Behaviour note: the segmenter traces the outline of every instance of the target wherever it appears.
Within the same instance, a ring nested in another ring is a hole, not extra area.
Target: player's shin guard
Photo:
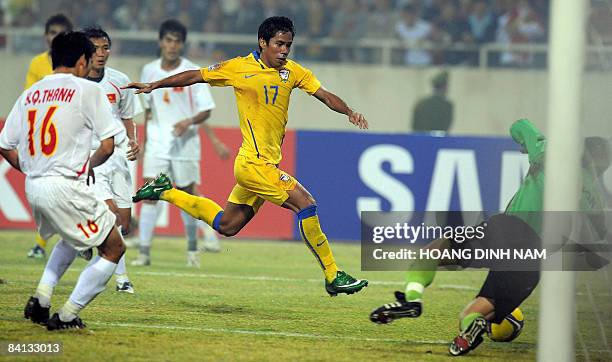
[[[104,290],[107,283],[115,271],[117,264],[103,258],[95,257],[92,261],[82,272],[73,291],[65,305],[60,309],[59,314],[60,319],[65,322],[72,320],[78,315],[79,311],[89,304],[98,294]]]
[[[338,269],[326,236],[323,232],[321,228],[317,214],[317,209],[316,205],[312,205],[303,209],[298,212],[298,221],[300,230],[303,240],[317,259],[324,272],[326,278],[328,282],[331,282],[336,276]]]
[[[36,241],[37,245],[44,249],[45,249],[48,242],[48,240],[44,239],[38,234],[36,236]]]
[[[44,271],[36,291],[34,297],[38,298],[39,302],[42,307],[49,307],[52,294],[55,286],[76,257],[77,251],[69,245],[64,240],[59,240],[56,244],[45,267]]]
[[[214,227],[214,221],[217,215],[223,210],[217,203],[210,199],[203,197],[195,196],[180,190],[173,189],[162,192],[160,199],[168,202],[178,207],[193,217],[201,220]]]

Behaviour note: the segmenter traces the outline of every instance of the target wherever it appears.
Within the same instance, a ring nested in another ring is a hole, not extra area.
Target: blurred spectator
[[[497,38],[498,42],[504,44],[518,44],[531,43],[543,40],[545,34],[543,24],[539,16],[527,0],[518,0],[512,9],[501,16],[498,21]],[[534,57],[532,53],[522,52],[503,52],[500,57],[500,64],[508,66],[528,66],[533,64]]]
[[[169,15],[166,12],[165,8],[162,6],[154,6],[150,7],[143,7],[144,12],[143,16],[145,20],[142,24],[143,24],[142,30],[148,30],[157,31],[160,25],[163,21],[167,20]]]
[[[288,9],[282,6],[281,5],[278,0],[261,0],[262,14],[262,19],[274,16],[285,16],[289,15]]]
[[[442,6],[439,19],[436,22],[436,26],[447,35],[445,38],[445,43],[450,44],[455,44],[459,43],[468,44],[472,44],[473,40],[468,23],[459,11],[458,7],[452,2],[447,2]],[[442,54],[444,64],[451,64],[455,65],[464,63],[468,58],[468,53],[464,51],[444,51]],[[437,44],[441,44],[434,39],[432,39]],[[437,62],[435,63],[439,64],[442,62]]]
[[[330,14],[324,10],[324,4],[320,1],[309,1],[306,11],[307,11],[307,28],[303,30],[305,34],[304,34],[308,39],[305,46],[304,57],[309,60],[318,59],[323,59],[324,49],[317,40],[327,35],[328,33],[328,29],[327,24],[329,24],[328,18]]]
[[[448,132],[452,124],[453,118],[453,103],[446,98],[449,75],[447,71],[442,71],[432,78],[433,94],[418,101],[413,111],[412,126],[412,130],[416,132],[439,131]]]
[[[589,36],[592,43],[599,45],[612,45],[612,4],[607,3],[604,1],[596,1],[593,5],[589,17]]]
[[[202,22],[200,31],[205,34],[218,33],[222,33],[226,31],[225,27],[227,23],[226,17],[218,0],[211,0],[208,5],[205,11],[205,16]],[[211,60],[211,64],[228,59],[226,53],[221,49],[217,43],[213,42],[193,43],[189,50],[189,57],[198,58],[204,58]]]
[[[307,33],[308,23],[308,2],[302,1],[292,1],[287,3],[284,9],[285,13],[281,15],[290,17],[293,20],[296,31],[300,37],[306,37]],[[316,1],[310,1],[313,2],[319,2],[318,0]]]
[[[118,29],[125,30],[138,30],[144,28],[143,24],[144,20],[144,12],[142,9],[141,4],[139,0],[125,0],[114,12],[112,16],[115,23]]]
[[[478,53],[443,49],[424,50],[414,49],[417,44],[433,44],[440,48],[458,44],[476,45],[492,42],[507,44],[521,44],[546,40],[547,19],[550,0],[292,0],[169,0],[163,1],[137,0],[84,0],[79,2],[71,0],[2,0],[6,19],[11,26],[22,27],[42,26],[45,18],[59,11],[76,20],[76,27],[82,27],[96,23],[110,30],[155,31],[160,23],[169,18],[178,18],[190,28],[197,31],[212,33],[252,34],[263,18],[275,15],[284,15],[293,18],[298,35],[309,41],[296,43],[294,57],[318,61],[380,62],[383,53],[380,48],[357,48],[355,44],[362,39],[386,39],[394,33],[410,48],[403,54],[394,49],[394,55],[403,55],[405,63],[411,65],[446,64],[478,64]],[[502,64],[508,66],[529,66],[540,65],[541,55],[505,51],[491,53],[490,64]],[[605,11],[594,11],[590,31],[591,39],[609,44],[610,23],[604,15]],[[119,38],[114,52],[122,50],[132,55],[147,54],[156,47],[156,40],[123,40]],[[42,51],[42,44],[34,43],[31,36],[19,36],[11,43],[20,51]],[[216,44],[195,45],[190,54],[211,54],[219,50]],[[223,51],[240,53],[253,45],[224,43]],[[609,11],[608,0],[591,0],[592,6]],[[313,40],[328,37],[335,39],[338,44],[325,45]]]
[[[365,32],[365,23],[368,15],[365,7],[361,1],[343,1],[340,10],[334,13],[332,21],[330,36],[337,40],[342,40],[341,44],[338,48],[339,56],[338,60],[345,62],[355,61],[362,62],[365,58],[364,50],[354,47],[355,42],[362,38]]]
[[[396,26],[396,31],[399,37],[408,45],[416,45],[425,41],[429,38],[431,31],[431,24],[419,18],[415,7],[411,5],[405,5],[402,9],[400,15],[400,19]],[[404,58],[405,64],[412,65],[429,65],[432,61],[432,57],[428,50],[407,49]]]
[[[413,1],[412,4],[416,6],[420,3],[422,4],[420,11],[422,19],[428,22],[435,22],[440,16],[442,11],[442,7],[447,3],[454,1],[455,0],[425,0],[421,1]]]
[[[364,37],[369,38],[386,38],[393,33],[394,25],[397,21],[396,17],[392,8],[390,0],[373,0],[372,9],[368,11],[368,15],[366,21],[364,33]]]
[[[240,5],[235,13],[233,15],[232,13],[233,23],[229,31],[236,33],[251,34],[257,31],[258,25],[261,21],[263,15],[263,11],[261,7],[261,3],[259,1],[247,0],[240,0]]]
[[[604,1],[597,1],[592,7],[588,20],[588,35],[590,43],[599,46],[612,45],[612,6],[610,6]],[[590,53],[588,59],[587,57],[588,66],[598,69],[612,69],[612,54],[602,51],[594,53]]]
[[[471,35],[475,43],[480,44],[491,42],[495,39],[496,20],[486,0],[475,0],[472,5],[471,10],[468,16],[468,23]]]

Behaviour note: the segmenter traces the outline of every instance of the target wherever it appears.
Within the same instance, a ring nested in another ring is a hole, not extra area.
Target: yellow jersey
[[[239,155],[256,157],[272,164],[276,165],[282,160],[281,147],[285,134],[288,117],[288,110],[291,91],[297,87],[311,95],[319,89],[321,84],[310,70],[289,59],[282,69],[269,68],[261,60],[258,52],[255,51],[247,56],[235,58],[200,70],[204,81],[213,86],[232,86],[235,92],[241,131],[243,139]]]
[[[24,89],[29,89],[32,85],[46,76],[52,74],[53,72],[51,60],[49,53],[46,51],[37,55],[32,59],[27,73],[25,82]]]

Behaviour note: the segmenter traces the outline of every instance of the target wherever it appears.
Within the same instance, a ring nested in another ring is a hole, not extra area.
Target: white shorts
[[[200,164],[199,160],[176,160],[159,158],[145,152],[143,171],[143,178],[154,178],[161,172],[168,174],[170,176],[177,187],[186,187],[193,183],[200,184]]]
[[[127,159],[123,154],[117,152],[116,148],[115,153],[103,164],[94,168],[95,176],[95,182],[92,187],[94,191],[95,196],[103,200],[114,200],[119,208],[132,208],[132,202],[131,197],[133,189],[132,180]]]
[[[26,195],[31,207],[40,236],[44,239],[48,239],[55,234],[59,234],[62,239],[67,242],[77,250],[81,251],[96,247],[103,243],[115,225],[116,217],[104,202],[96,198],[84,181],[75,180],[59,176],[49,177],[26,178],[25,187]]]

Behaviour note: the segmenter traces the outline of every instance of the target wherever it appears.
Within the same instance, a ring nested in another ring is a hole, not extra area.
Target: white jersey
[[[103,88],[96,83],[68,74],[53,74],[47,76],[22,93],[12,109],[0,134],[0,147],[8,150],[17,149],[21,170],[30,178],[52,176],[61,176],[73,178],[86,177],[87,166],[94,134],[98,134],[102,140],[119,134],[122,129],[114,122],[111,108]]]
[[[122,120],[133,118],[143,111],[140,101],[131,89],[120,89],[130,83],[129,77],[123,73],[110,67],[105,67],[103,78],[98,82],[104,89],[111,106],[115,120],[123,130],[121,133],[115,136],[115,145],[123,150],[124,157],[127,149],[127,141],[125,147],[119,147],[126,141],[127,134]],[[92,149],[97,149],[100,143],[95,139]]]
[[[149,94],[145,94],[145,108],[150,109],[152,113],[152,119],[147,122],[146,131],[146,142],[145,153],[151,153],[158,158],[180,160],[200,160],[200,140],[197,125],[192,125],[181,137],[175,137],[172,132],[175,124],[181,121],[194,116],[201,112],[213,109],[215,105],[211,95],[209,86],[203,82],[187,87],[167,88],[155,90]],[[144,66],[141,77],[141,82],[150,83],[187,70],[197,70],[201,68],[182,57],[181,62],[177,68],[171,71],[164,71],[161,66],[161,59],[156,60]]]

